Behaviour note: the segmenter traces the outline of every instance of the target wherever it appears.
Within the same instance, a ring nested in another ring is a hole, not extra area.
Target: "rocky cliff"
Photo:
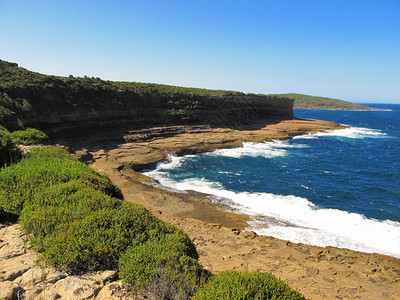
[[[130,82],[112,82],[99,79],[86,77],[82,78],[49,76],[29,71],[20,67],[16,64],[0,61],[0,124],[10,129],[15,129],[23,127],[35,127],[43,130],[52,135],[56,134],[60,135],[72,130],[85,128],[114,127],[128,126],[141,127],[167,125],[206,124],[212,126],[234,128],[253,124],[260,121],[266,122],[293,119],[293,100],[283,97],[248,94],[238,92],[187,88]]]

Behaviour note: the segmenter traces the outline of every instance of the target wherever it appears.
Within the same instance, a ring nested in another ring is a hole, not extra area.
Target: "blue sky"
[[[375,102],[400,103],[400,0],[351,1],[309,0],[250,0],[246,1],[226,0],[154,1],[150,0],[136,1],[120,0],[116,1],[68,1],[0,0],[0,59],[16,62],[21,66],[41,73],[57,75],[91,76],[114,80],[164,83],[173,85],[232,90],[257,93],[279,93],[294,92],[331,97],[357,102]]]

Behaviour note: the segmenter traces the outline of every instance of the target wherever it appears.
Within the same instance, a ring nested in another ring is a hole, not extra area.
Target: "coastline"
[[[159,214],[159,212],[173,216],[193,218],[210,223],[218,222],[224,226],[238,228],[242,230],[248,226],[249,217],[245,215],[219,210],[208,200],[204,196],[168,190],[149,185],[156,180],[138,173],[144,169],[154,169],[158,163],[167,159],[169,154],[180,156],[214,151],[218,149],[242,147],[243,142],[259,142],[277,139],[285,139],[312,132],[348,128],[346,126],[327,121],[307,119],[295,119],[267,124],[261,124],[234,129],[230,128],[213,128],[207,125],[155,127],[129,131],[125,133],[122,143],[115,145],[107,145],[105,141],[110,139],[109,135],[103,132],[100,136],[85,137],[62,142],[67,146],[79,157],[100,173],[105,173],[122,191],[126,200],[141,204],[154,213]]]
[[[399,295],[400,260],[389,256],[365,253],[330,247],[324,248],[293,243],[269,237],[258,236],[253,232],[241,231],[246,227],[249,220],[247,216],[219,210],[199,194],[174,192],[149,185],[153,180],[137,172],[143,169],[154,168],[158,162],[165,160],[169,154],[182,155],[213,151],[217,149],[241,146],[243,142],[258,142],[275,139],[286,139],[293,136],[318,131],[346,128],[345,126],[325,121],[295,119],[290,121],[284,121],[257,128],[213,128],[206,126],[177,126],[149,128],[127,132],[124,136],[124,142],[114,146],[103,144],[108,135],[103,135],[101,140],[94,136],[92,140],[74,141],[70,146],[82,160],[98,171],[107,175],[122,191],[126,200],[143,205],[159,218],[183,229],[194,241],[200,255],[200,262],[207,268],[216,273],[230,269],[246,271],[260,270],[272,273],[297,288],[310,299],[341,297],[348,298],[360,296],[394,298]]]
[[[44,75],[21,68],[17,64],[0,61],[0,66],[6,71],[2,73],[3,84],[1,90],[9,106],[0,120],[4,126],[12,131],[29,127],[39,128],[47,133],[53,141],[68,147],[83,161],[101,173],[105,174],[119,187],[127,201],[141,204],[159,218],[183,229],[193,241],[200,256],[200,263],[215,273],[228,270],[271,272],[302,292],[308,299],[335,298],[400,298],[400,260],[389,256],[365,253],[329,247],[319,247],[293,243],[275,238],[258,235],[250,231],[244,231],[249,225],[249,216],[222,210],[200,193],[171,191],[158,186],[153,179],[142,175],[138,171],[155,168],[158,162],[166,160],[170,154],[180,156],[242,146],[244,142],[258,142],[285,139],[311,132],[344,128],[346,126],[324,121],[301,119],[294,119],[293,99],[264,95],[245,94],[236,92],[177,87],[154,84],[103,81],[99,78],[81,78]],[[80,298],[101,298],[100,294],[109,286],[110,296],[115,289],[112,282],[118,279],[118,273],[105,271],[101,274],[85,274],[81,277],[74,277],[35,267],[37,253],[27,250],[27,237],[19,231],[19,225],[4,224],[0,229],[1,266],[0,292],[8,290],[11,296],[2,298],[17,298],[22,292],[27,299],[33,299],[44,290],[52,289],[51,295],[43,292],[44,298],[76,298],[80,292]],[[72,287],[71,282],[79,282],[79,286]]]
[[[347,109],[329,108],[315,108],[299,107],[295,107],[292,109],[296,109],[313,110],[323,110],[340,111],[358,111],[362,112],[379,111],[389,111],[391,110],[375,108],[371,107],[371,109]]]

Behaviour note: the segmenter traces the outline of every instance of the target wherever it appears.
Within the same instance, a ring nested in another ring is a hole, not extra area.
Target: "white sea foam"
[[[380,131],[380,130],[361,127],[352,127],[348,128],[335,130],[330,130],[326,131],[307,134],[293,137],[293,139],[310,139],[327,136],[338,137],[342,137],[355,139],[372,138],[378,138],[387,137],[387,134]]]
[[[240,158],[245,156],[256,157],[261,156],[259,157],[271,158],[285,156],[287,153],[286,148],[304,148],[308,146],[299,144],[295,145],[289,144],[288,141],[276,140],[271,142],[253,143],[255,142],[244,142],[242,147],[235,148],[229,149],[220,149],[210,153],[207,153],[207,155],[218,156],[223,156],[236,158]]]
[[[220,198],[227,199],[226,203],[246,214],[255,217],[251,229],[260,234],[267,235],[294,242],[320,246],[332,246],[366,252],[375,252],[400,258],[400,223],[392,221],[381,221],[367,218],[362,215],[334,209],[327,209],[318,207],[311,202],[304,198],[291,195],[286,196],[267,193],[236,192],[227,190],[218,182],[213,182],[203,179],[187,179],[179,182],[169,179],[163,167],[145,174],[158,180],[164,185],[177,190],[194,190],[213,195]],[[259,225],[260,216],[267,224],[268,228]]]
[[[262,157],[267,158],[282,157],[287,155],[287,149],[294,148],[305,148],[309,145],[301,144],[292,144],[287,140],[273,140],[275,141],[258,143],[250,142],[244,142],[242,147],[227,149],[220,149],[210,153],[205,155],[232,157],[235,158],[241,158],[246,156],[251,157]],[[356,139],[371,138],[383,138],[388,137],[386,133],[381,132],[380,130],[361,127],[351,127],[349,128],[312,133],[293,137],[293,139],[312,139],[329,136],[334,137],[339,137]]]
[[[172,155],[168,154],[168,158],[167,162],[161,162],[157,164],[157,170],[169,170],[174,169],[182,165],[183,157],[179,157]]]

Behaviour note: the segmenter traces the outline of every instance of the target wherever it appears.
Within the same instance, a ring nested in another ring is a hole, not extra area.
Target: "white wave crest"
[[[227,199],[226,203],[246,214],[254,216],[255,220],[250,229],[255,231],[259,234],[267,235],[294,242],[320,246],[331,246],[372,253],[374,252],[389,255],[400,258],[400,223],[392,221],[381,221],[373,219],[369,219],[362,215],[334,209],[319,208],[307,199],[290,195],[286,196],[267,193],[234,192],[227,190],[218,182],[213,182],[203,179],[188,179],[178,182],[167,177],[165,172],[155,170],[145,174],[160,181],[162,185],[179,190],[194,190]],[[258,221],[260,218],[264,220],[262,224]]]
[[[352,127],[348,128],[335,130],[330,130],[326,131],[307,134],[293,137],[293,139],[312,139],[325,136],[339,137],[343,137],[355,139],[372,138],[378,138],[387,137],[387,134],[380,131],[380,130],[361,127]]]
[[[181,166],[181,165],[183,161],[183,157],[179,157],[169,154],[168,155],[168,159],[167,161],[158,163],[156,169],[160,171],[163,170],[169,170],[174,169]]]
[[[288,155],[287,154],[286,148],[304,148],[308,146],[299,144],[295,145],[289,144],[288,141],[275,140],[271,142],[253,143],[255,142],[244,142],[242,147],[235,148],[229,149],[220,149],[213,152],[207,154],[207,155],[218,156],[223,156],[236,158],[240,158],[245,156],[254,157],[259,157],[257,156],[268,158],[280,157]]]

